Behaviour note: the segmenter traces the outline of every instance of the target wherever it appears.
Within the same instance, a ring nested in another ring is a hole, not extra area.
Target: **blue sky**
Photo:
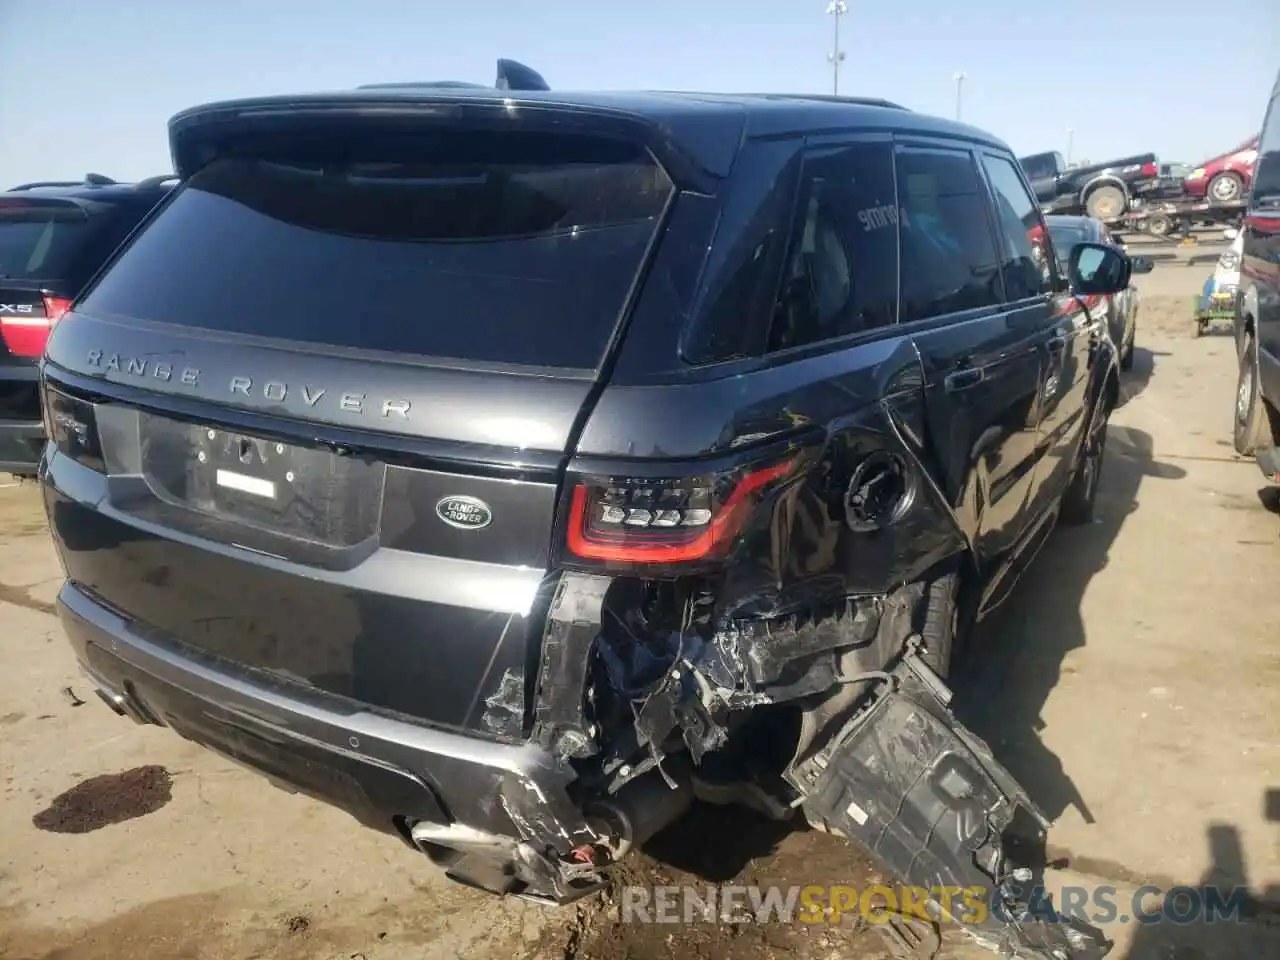
[[[250,95],[351,87],[363,82],[442,78],[490,82],[497,56],[514,57],[540,70],[554,88],[829,91],[832,18],[824,14],[827,0],[646,0],[632,3],[577,0],[259,0],[0,0],[0,189],[25,179],[78,177],[89,169],[123,180],[170,170],[165,123],[173,113],[199,102]],[[1198,161],[1234,146],[1257,129],[1280,62],[1280,0],[1155,0],[1124,4],[1099,0],[911,0],[873,4],[852,0],[842,23],[842,92],[884,96],[923,112],[954,115],[956,70],[965,71],[964,119],[1005,138],[1019,153],[1065,148],[1071,127],[1074,156],[1098,160],[1150,149],[1166,160]]]

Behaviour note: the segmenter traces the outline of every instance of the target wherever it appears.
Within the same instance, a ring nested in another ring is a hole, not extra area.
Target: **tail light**
[[[0,337],[11,354],[18,357],[38,358],[43,355],[51,328],[71,307],[72,301],[67,298],[43,295],[44,316],[28,315],[0,315]]]
[[[106,469],[98,431],[94,405],[47,387],[44,392],[43,410],[46,432],[49,440],[58,452],[92,469],[105,473]]]
[[[1144,163],[1141,168],[1141,174],[1146,177],[1157,177],[1159,172],[1157,163]]]
[[[572,558],[622,565],[684,564],[720,558],[728,552],[761,498],[786,480],[798,462],[794,458],[764,466],[754,465],[716,474],[676,479],[656,479],[619,477],[583,478],[571,489],[566,546]]]

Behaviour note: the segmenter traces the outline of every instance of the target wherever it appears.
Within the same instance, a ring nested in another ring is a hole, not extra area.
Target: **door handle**
[[[1050,353],[1058,354],[1064,351],[1068,341],[1067,337],[1059,335],[1051,338],[1047,343],[1047,348]]]
[[[944,381],[945,389],[949,392],[957,392],[980,384],[985,378],[985,370],[981,367],[973,367],[955,371],[947,375]]]

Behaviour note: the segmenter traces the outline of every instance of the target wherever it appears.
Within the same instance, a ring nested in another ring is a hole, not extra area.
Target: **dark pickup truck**
[[[1123,216],[1129,209],[1134,198],[1144,196],[1159,184],[1159,162],[1156,154],[1148,153],[1068,169],[1062,155],[1055,151],[1020,157],[1019,162],[1031,183],[1045,214],[1088,215],[1104,222],[1112,222]]]

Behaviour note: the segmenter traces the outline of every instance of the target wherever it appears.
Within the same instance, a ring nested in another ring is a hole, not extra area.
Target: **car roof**
[[[265,97],[209,103],[181,112],[178,117],[231,107],[266,106],[296,103],[301,106],[312,100],[360,102],[375,99],[391,102],[480,101],[498,98],[505,102],[586,107],[624,112],[646,117],[657,118],[679,114],[744,113],[753,121],[756,134],[763,135],[793,129],[797,131],[892,117],[895,126],[945,130],[1003,146],[1003,142],[978,129],[959,122],[917,113],[882,98],[798,93],[726,93],[687,91],[575,91],[507,90],[450,82],[375,84],[351,90]]]
[[[382,107],[438,104],[459,106],[491,104],[507,107],[560,107],[625,116],[671,133],[678,142],[691,135],[706,137],[708,129],[735,130],[742,138],[765,138],[792,135],[836,133],[853,127],[967,139],[1012,153],[1002,140],[961,122],[920,114],[880,98],[841,97],[817,94],[751,93],[721,93],[682,91],[582,91],[508,90],[489,87],[424,82],[420,84],[375,84],[352,90],[266,97],[209,103],[184,110],[170,119],[170,135],[230,115],[243,116],[275,111],[346,109],[375,111]]]

